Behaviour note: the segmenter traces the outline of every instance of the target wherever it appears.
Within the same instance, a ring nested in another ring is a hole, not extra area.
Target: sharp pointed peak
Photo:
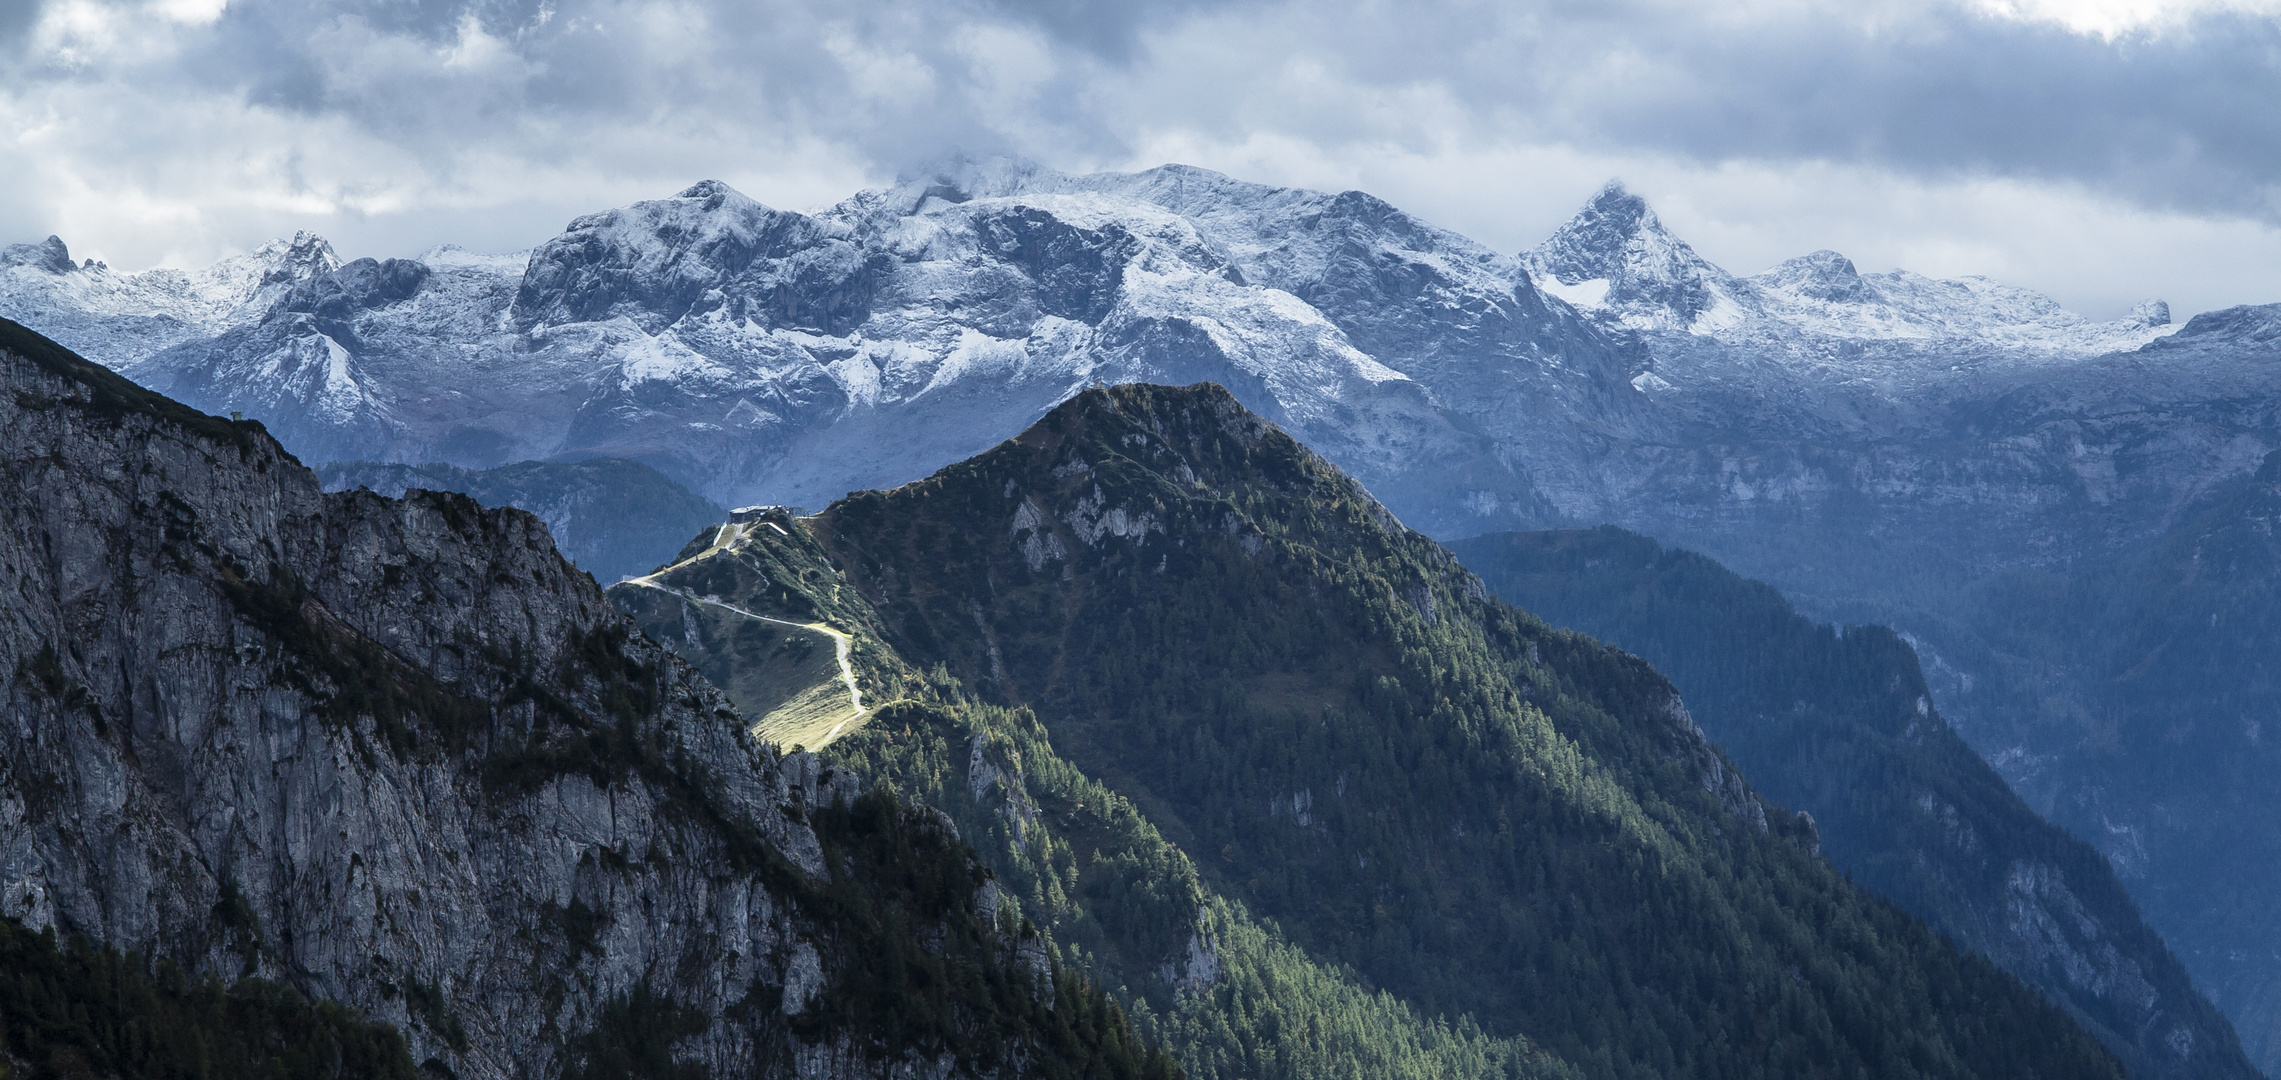
[[[1656,247],[1686,247],[1662,222],[1646,199],[1629,189],[1620,178],[1612,178],[1605,183],[1537,249],[1540,254],[1554,249],[1582,247],[1607,251],[1643,240]]]
[[[1595,205],[1621,203],[1645,205],[1645,200],[1632,192],[1620,177],[1612,177],[1602,184],[1586,205]]]
[[[51,234],[45,240],[35,244],[10,244],[0,251],[0,265],[18,265],[35,267],[53,274],[63,274],[77,268],[72,261],[66,244],[57,235]]]
[[[1645,199],[1628,188],[1620,178],[1612,178],[1602,185],[1592,197],[1535,250],[1534,254],[1545,258],[1557,252],[1593,251],[1610,254],[1620,249],[1645,242],[1651,248],[1685,251],[1688,261],[1698,257],[1663,224]]]
[[[1610,178],[1585,203],[1578,212],[1577,217],[1593,215],[1624,217],[1653,223],[1656,219],[1653,210],[1645,198],[1634,192],[1619,178]]]

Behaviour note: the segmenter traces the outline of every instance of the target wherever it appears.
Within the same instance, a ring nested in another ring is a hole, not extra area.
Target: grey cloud
[[[2212,14],[2162,34],[2109,41],[1948,8],[1790,7],[1775,15],[1733,16],[1715,5],[1227,4],[1190,0],[1155,7],[1090,0],[987,0],[933,5],[722,0],[682,7],[593,0],[504,3],[398,0],[323,5],[260,0],[234,4],[190,67],[203,80],[237,80],[249,102],[282,109],[338,113],[410,143],[494,135],[541,118],[566,126],[718,113],[707,124],[800,129],[853,148],[885,168],[947,150],[1113,157],[1142,125],[1175,117],[1203,129],[1225,129],[1300,110],[1273,81],[1291,63],[1319,64],[1362,91],[1438,86],[1458,103],[1470,133],[1717,161],[1835,160],[1933,177],[1984,174],[2083,184],[2147,205],[2281,216],[2281,29],[2268,19]],[[993,24],[1031,28],[1051,44],[1054,70],[1013,104],[993,100],[985,64],[962,52],[962,32]],[[486,77],[409,64],[397,70],[368,71],[326,50],[393,43],[430,58],[450,44],[470,17],[518,63]],[[1214,70],[1174,54],[1184,20],[1220,20],[1249,38]],[[1386,139],[1388,132],[1332,115],[1297,122],[1301,135],[1326,141]],[[676,10],[700,12],[707,31],[669,54],[645,43]],[[882,92],[868,61],[910,76],[905,92]]]
[[[755,131],[798,132],[852,147],[875,161],[892,162],[958,148],[987,153],[1024,151],[1022,132],[1048,131],[1064,146],[1089,150],[1105,145],[1084,106],[1083,74],[1109,57],[1129,60],[1141,21],[1115,7],[1076,0],[1009,0],[996,4],[892,5],[791,0],[673,4],[620,0],[499,4],[430,0],[320,4],[253,0],[235,4],[161,75],[236,94],[253,106],[300,114],[343,117],[414,152],[543,130],[564,140],[602,136],[614,124],[683,124],[716,128],[726,135]],[[961,53],[961,33],[993,21],[1038,29],[1057,50],[1055,75],[1015,111],[987,108],[975,71],[980,59]],[[501,52],[491,70],[456,70],[441,58],[472,25]],[[567,146],[531,148],[533,153],[577,152]]]
[[[2281,164],[2281,31],[2273,22],[2234,15],[2205,16],[2184,29],[2149,39],[2104,42],[2051,27],[1981,19],[1947,10],[1898,31],[1869,32],[1821,19],[1719,41],[1657,39],[1655,56],[1677,76],[1659,92],[1632,94],[1620,85],[1570,98],[1566,135],[1676,151],[1704,161],[1818,159],[1870,164],[1926,176],[1984,174],[2079,183],[2155,206],[2281,216],[2274,186]]]
[[[989,0],[988,9],[1042,28],[1061,40],[1110,60],[1128,62],[1134,59],[1148,30],[1197,11],[1236,6],[1224,0],[1175,0],[1154,4],[1139,4],[1107,0]]]
[[[1455,0],[1395,5],[1376,0],[1174,0],[1157,6],[1066,0],[234,0],[212,25],[172,28],[171,49],[132,48],[74,67],[8,45],[37,15],[30,3],[0,3],[0,98],[80,121],[52,152],[144,185],[166,185],[225,159],[210,142],[236,137],[280,186],[321,195],[417,185],[497,203],[523,173],[584,187],[543,192],[550,205],[674,189],[697,177],[766,169],[766,156],[802,153],[888,175],[950,152],[1021,155],[1064,167],[1131,160],[1140,146],[1279,139],[1339,161],[1400,149],[1430,157],[1441,147],[1558,146],[1607,157],[1704,163],[1835,164],[1935,180],[1986,175],[2081,188],[2146,207],[2281,220],[2281,25],[2223,14],[2115,42],[1918,3],[1803,0],[1741,7],[1661,0],[1576,5]],[[247,117],[170,130],[138,101]],[[42,235],[55,227],[21,208],[7,217]]]
[[[22,37],[36,22],[44,6],[44,0],[13,0],[7,3],[0,3],[0,46],[8,46]]]
[[[1827,4],[1759,5],[1735,11],[1723,5],[1647,2],[1506,5],[1454,1],[1424,5],[1314,5],[1274,9],[1274,16],[1226,28],[1245,37],[1256,70],[1214,72],[1216,84],[1193,98],[1186,123],[1237,127],[1278,112],[1323,138],[1367,143],[1402,137],[1399,127],[1325,124],[1295,103],[1266,100],[1276,89],[1259,75],[1292,60],[1322,65],[1332,82],[1383,93],[1430,87],[1443,91],[1463,110],[1464,136],[1483,141],[1552,142],[1612,152],[1672,156],[1700,162],[1835,162],[1937,179],[1982,175],[2083,185],[2145,206],[2281,217],[2281,23],[2238,13],[2208,13],[2160,31],[2108,41],[2052,26],[1986,17],[1956,6]]]

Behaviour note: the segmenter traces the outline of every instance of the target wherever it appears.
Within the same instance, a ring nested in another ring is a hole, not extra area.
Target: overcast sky
[[[1842,250],[1864,269],[1983,275],[2046,291],[2088,316],[2117,317],[2143,296],[2166,297],[2180,313],[2281,299],[2281,0],[1959,0],[1946,4],[1774,0],[1602,3],[1183,0],[1151,5],[1094,0],[0,0],[0,239],[63,238],[119,269],[197,265],[301,228],[327,235],[346,256],[414,254],[439,242],[504,252],[544,241],[574,216],[719,177],[769,205],[813,209],[947,152],[1020,155],[1069,171],[1187,162],[1258,181],[1368,191],[1507,252],[1534,245],[1610,177],[1620,177],[1705,255],[1742,274],[1819,247]]]

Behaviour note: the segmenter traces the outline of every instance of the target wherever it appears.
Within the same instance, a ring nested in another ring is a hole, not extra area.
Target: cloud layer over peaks
[[[2095,306],[2166,288],[2221,297],[2220,279],[2265,288],[2281,211],[2281,22],[2250,0],[2171,8],[2140,0],[2060,7],[2026,0],[1935,5],[1758,0],[1727,6],[1633,0],[1604,4],[1179,1],[1145,6],[1090,0],[983,0],[930,4],[832,0],[22,0],[0,7],[0,120],[12,135],[0,184],[0,223],[10,240],[55,233],[122,266],[202,260],[302,226],[331,233],[349,253],[406,253],[442,240],[506,249],[540,241],[573,215],[718,176],[775,205],[815,206],[945,151],[1023,155],[1059,168],[1142,167],[1172,156],[1256,178],[1326,187],[1358,185],[1506,248],[1532,243],[1613,171],[1623,173],[1712,255],[1740,265],[1849,241],[1864,269],[1904,257],[1981,261],[1912,269],[1995,274]],[[2115,238],[2052,269],[2083,280],[2023,280],[2061,225],[2013,210],[2029,203]],[[2184,269],[2161,280],[2092,282],[2082,258]],[[2206,227],[2221,241],[2199,261],[2184,250],[2137,250]],[[1959,222],[2022,220],[2007,238]]]

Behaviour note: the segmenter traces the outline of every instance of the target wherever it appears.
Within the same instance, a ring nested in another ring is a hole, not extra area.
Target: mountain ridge
[[[879,657],[864,697],[921,701],[882,709],[831,742],[827,755],[873,763],[893,782],[977,802],[1007,882],[1036,881],[1023,910],[1064,911],[1057,894],[1120,912],[1170,911],[1127,926],[1142,942],[1100,945],[1145,1017],[1163,1016],[1200,957],[1190,900],[1155,900],[1110,844],[1065,877],[1021,874],[1028,847],[1066,822],[1050,800],[1001,783],[1021,761],[1049,773],[1073,767],[1159,828],[1210,894],[1274,920],[1300,949],[1361,973],[1426,1014],[1456,1015],[1494,1035],[1522,1034],[1589,1076],[1689,1075],[1736,1068],[1782,1070],[1864,1054],[1888,1073],[2103,1069],[2104,1050],[2059,1067],[2062,1040],[2003,1047],[1994,1030],[2043,1031],[2045,1003],[1984,961],[1950,952],[1896,910],[1846,887],[1810,850],[1810,827],[1765,805],[1691,721],[1670,685],[1637,660],[1503,607],[1443,549],[1403,526],[1369,493],[1219,388],[1129,385],[1083,391],[1016,438],[912,485],[852,495],[811,517],[753,516],[730,546],[700,536],[689,561],[659,578],[680,594],[623,583],[612,595],[675,647],[719,665],[779,647],[756,635],[748,647],[694,609],[722,606],[798,623],[823,614]],[[1868,1000],[1837,988],[1873,984],[1920,1002],[1886,978],[1921,962],[1949,1005],[1909,1004],[1875,1050],[1830,1032],[1876,1030],[1868,1018],[1742,1033],[1734,993],[1811,1012]],[[1753,890],[1777,877],[1822,900],[1834,922],[1876,924],[1838,951],[1797,953],[1794,970],[1727,950],[1783,949],[1751,927],[1796,917]],[[1698,946],[1751,975],[1717,1005],[1689,997],[1696,975],[1650,967],[1690,963]],[[981,731],[926,721],[924,700],[953,686],[970,708],[1015,718]],[[1607,919],[1674,937],[1665,949],[1608,930]],[[1030,749],[1008,761],[997,739],[1026,730]],[[1635,998],[1619,988],[1638,976],[1657,988]]]

